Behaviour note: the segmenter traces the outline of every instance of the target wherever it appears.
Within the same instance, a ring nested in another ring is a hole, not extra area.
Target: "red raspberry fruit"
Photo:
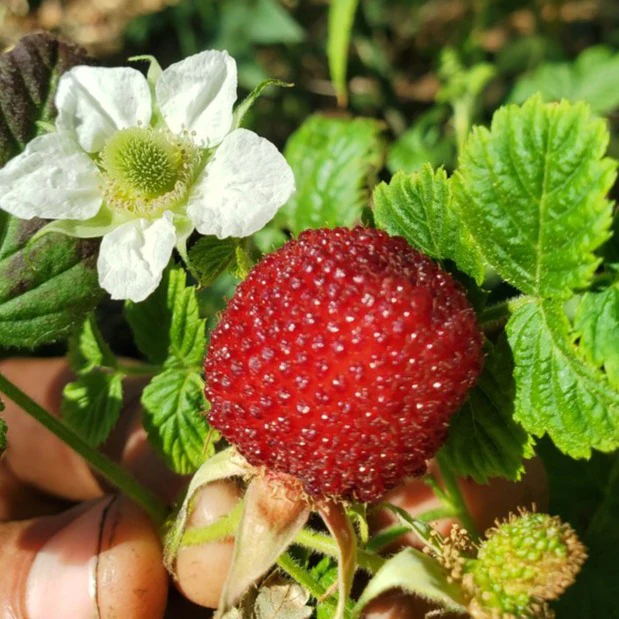
[[[375,500],[405,477],[424,473],[427,459],[434,455],[445,439],[449,418],[461,405],[482,368],[482,338],[474,312],[458,284],[427,257],[412,249],[403,238],[390,237],[382,231],[358,227],[354,229],[310,230],[263,259],[238,288],[213,333],[206,362],[206,394],[211,403],[210,422],[253,464],[298,477],[308,494],[317,498],[335,497],[365,501]]]

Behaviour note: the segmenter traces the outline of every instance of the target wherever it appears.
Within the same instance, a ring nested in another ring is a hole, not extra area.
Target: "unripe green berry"
[[[541,617],[550,616],[546,602],[558,598],[572,582],[586,558],[585,549],[570,526],[558,518],[544,514],[523,512],[518,516],[511,516],[509,520],[496,526],[487,533],[487,540],[480,545],[477,558],[467,562],[463,579],[463,586],[472,599],[471,616],[480,618],[513,617]]]

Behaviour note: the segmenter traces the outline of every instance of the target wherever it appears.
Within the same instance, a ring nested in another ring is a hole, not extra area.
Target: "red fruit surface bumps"
[[[482,368],[482,337],[472,309],[459,285],[430,259],[411,248],[405,240],[375,229],[308,230],[259,263],[237,290],[212,335],[206,362],[206,394],[211,403],[210,422],[253,464],[298,477],[308,494],[317,498],[334,497],[364,501],[375,500],[407,476],[421,474],[445,438],[450,417],[459,408]]]

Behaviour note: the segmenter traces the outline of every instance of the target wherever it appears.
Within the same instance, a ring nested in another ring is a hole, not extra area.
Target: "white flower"
[[[75,67],[60,78],[55,101],[58,110],[55,132],[34,138],[22,153],[0,170],[0,208],[20,218],[40,217],[57,220],[48,227],[79,237],[103,236],[98,262],[99,282],[115,299],[143,300],[157,287],[175,246],[184,253],[184,243],[193,230],[221,238],[249,236],[265,225],[295,190],[292,170],[272,143],[247,130],[238,128],[233,115],[237,84],[236,62],[225,52],[205,51],[172,65],[149,82],[140,72],[131,68],[111,68]]]

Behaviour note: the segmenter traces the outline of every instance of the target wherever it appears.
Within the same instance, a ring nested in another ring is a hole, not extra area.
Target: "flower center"
[[[167,130],[137,127],[118,131],[108,140],[100,156],[100,160],[104,181],[103,192],[107,202],[112,207],[126,209],[141,215],[159,216],[163,210],[173,210],[184,202],[201,160],[200,151],[186,135],[174,135]]]

